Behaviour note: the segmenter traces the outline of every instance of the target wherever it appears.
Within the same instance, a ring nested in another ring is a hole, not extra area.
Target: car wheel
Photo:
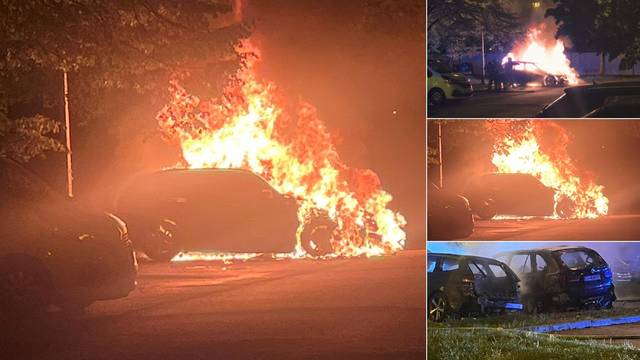
[[[433,107],[438,107],[442,106],[445,102],[446,100],[446,96],[443,90],[442,90],[438,88],[433,88],[429,93],[428,97],[429,103],[431,103]]]
[[[311,220],[306,223],[300,237],[302,247],[307,253],[313,256],[320,256],[332,253],[334,250],[331,240],[336,226],[334,222],[328,218],[323,218],[319,217]]]
[[[548,87],[553,87],[558,85],[555,76],[549,75],[544,78],[544,85]]]
[[[448,304],[446,298],[442,292],[437,292],[433,294],[429,300],[428,309],[428,320],[435,322],[441,322],[445,319],[448,314]]]
[[[575,206],[574,202],[570,199],[566,197],[563,197],[558,203],[556,207],[556,211],[558,216],[562,218],[569,218],[573,216],[575,212]]]
[[[486,199],[481,202],[479,207],[476,212],[478,216],[482,219],[489,220],[493,218],[497,213],[493,199]]]
[[[165,262],[169,261],[179,253],[180,249],[176,241],[175,236],[177,227],[176,223],[167,219],[161,220],[156,228],[150,231],[149,238],[143,246],[143,250],[150,259]]]
[[[0,312],[5,314],[7,317],[19,319],[26,316],[43,315],[48,307],[51,303],[53,296],[53,287],[49,273],[45,266],[37,260],[28,256],[17,255],[8,257],[0,261]]]

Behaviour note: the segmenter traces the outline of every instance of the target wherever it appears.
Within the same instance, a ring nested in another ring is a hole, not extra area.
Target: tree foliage
[[[112,104],[105,104],[102,100],[106,92],[115,90],[157,98],[165,93],[169,77],[176,73],[191,73],[198,82],[197,87],[210,91],[220,87],[227,75],[232,73],[240,62],[233,48],[239,39],[248,35],[244,25],[230,18],[232,7],[231,1],[217,0],[153,0],[2,0],[0,16],[0,88],[6,108],[1,115],[3,143],[16,143],[6,136],[25,137],[26,143],[34,145],[33,149],[26,147],[11,147],[25,151],[23,158],[31,158],[38,149],[60,150],[59,146],[46,142],[44,137],[57,134],[59,126],[54,119],[60,119],[62,102],[62,71],[68,71],[72,87],[73,114],[83,123],[99,116],[109,115]],[[34,138],[39,138],[44,146],[35,146]]]
[[[521,25],[518,18],[507,6],[506,2],[502,0],[430,0],[428,4],[427,28],[428,32],[428,50],[433,53],[454,55],[477,50],[481,45],[481,32],[485,33],[485,46],[496,51],[506,50],[521,31]]]
[[[554,17],[558,26],[557,37],[566,36],[570,38],[574,49],[578,51],[594,51],[600,54],[608,55],[610,61],[622,55],[621,69],[628,69],[633,67],[640,59],[640,7],[636,0],[554,0],[555,7],[547,10],[545,16]]]

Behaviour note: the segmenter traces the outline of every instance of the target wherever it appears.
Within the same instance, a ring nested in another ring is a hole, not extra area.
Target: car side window
[[[469,268],[470,270],[474,275],[483,277],[487,275],[486,274],[484,270],[476,263],[474,262],[470,262],[469,264]]]
[[[536,271],[539,272],[544,272],[548,267],[547,263],[541,255],[537,254],[536,255],[535,259],[536,261]]]
[[[523,274],[531,273],[532,270],[531,265],[530,256],[527,254],[517,254],[513,256],[510,265],[513,270],[518,273],[525,273]]]
[[[437,262],[437,258],[435,257],[428,257],[427,270],[428,273],[432,273],[435,271]]]
[[[458,269],[459,269],[459,264],[457,260],[449,258],[444,258],[442,262],[441,269],[442,272],[454,271]]]
[[[507,274],[504,269],[500,265],[496,264],[488,264],[489,267],[496,278],[506,278],[507,276]]]

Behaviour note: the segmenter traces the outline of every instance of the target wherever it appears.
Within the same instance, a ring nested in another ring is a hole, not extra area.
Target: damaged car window
[[[578,250],[574,251],[563,251],[560,256],[561,261],[570,269],[578,269],[587,267],[593,265],[602,265],[604,262],[600,256],[595,253],[591,253],[583,250]]]
[[[457,260],[448,258],[444,258],[441,266],[442,272],[444,272],[453,271],[459,269],[459,264]]]
[[[513,270],[518,273],[531,273],[532,270],[530,258],[528,254],[515,254],[512,258],[510,265]]]
[[[486,275],[486,273],[479,265],[474,262],[470,262],[469,264],[469,268],[474,275],[485,277]]]
[[[436,267],[437,259],[437,258],[432,257],[428,257],[427,272],[430,273],[434,272]]]
[[[541,255],[537,254],[536,257],[536,271],[538,272],[542,272],[546,270],[548,265],[547,264],[543,257]]]
[[[506,278],[507,276],[507,274],[501,266],[497,264],[488,264],[489,267],[496,278]]]

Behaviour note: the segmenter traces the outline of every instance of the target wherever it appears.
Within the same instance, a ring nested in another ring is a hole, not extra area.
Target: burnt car
[[[613,279],[615,283],[630,282],[640,282],[640,244],[631,242],[629,243],[624,243],[618,247],[619,250],[617,254],[612,254],[608,257],[610,266],[613,273]]]
[[[45,182],[16,162],[0,157],[0,208],[0,302],[0,316],[21,318],[26,315],[44,313],[49,305],[56,305],[66,310],[77,311],[94,301],[125,297],[134,289],[137,265],[131,242],[128,238],[126,225],[114,215],[92,210],[51,190]]]
[[[589,248],[580,246],[559,246],[536,249],[507,252],[495,256],[508,265],[518,276],[521,280],[521,298],[527,312],[534,313],[541,311],[563,310],[571,308],[587,308],[606,309],[611,308],[616,298],[612,276],[612,272],[605,260],[595,251]]]
[[[249,171],[237,169],[174,169],[138,174],[120,192],[115,203],[116,213],[126,220],[135,246],[145,252],[152,260],[169,261],[182,250],[246,253],[282,253],[294,251],[297,239],[296,234],[299,224],[297,213],[299,204],[296,199],[279,193],[263,178]],[[305,222],[301,235],[302,245],[307,252],[313,255],[321,255],[332,251],[331,237],[336,225],[324,212],[316,211]]]
[[[562,86],[567,85],[567,78],[563,75],[549,73],[539,67],[536,63],[523,61],[515,61],[516,66],[511,73],[511,83],[516,86],[523,87],[530,83],[537,83],[543,86],[549,87]]]
[[[508,266],[497,260],[483,257],[440,253],[428,253],[427,262],[427,285],[428,319],[437,322],[444,321],[447,317],[470,314],[487,314],[522,310],[523,306],[519,301],[519,278]]]
[[[468,200],[463,196],[443,190],[431,182],[428,194],[428,211],[427,228],[428,238],[432,240],[445,240],[465,238],[472,234],[474,229],[474,218]]]
[[[566,88],[560,97],[544,107],[537,115],[537,117],[544,118],[577,118],[584,117],[590,114],[593,116],[599,113],[591,114],[616,98],[627,97],[633,102],[640,94],[640,82],[634,81],[623,81],[621,82],[593,83],[589,85],[585,85]],[[621,104],[622,109],[631,105]],[[608,111],[602,110],[604,114]]]
[[[528,174],[512,173],[491,173],[472,178],[468,183],[463,194],[469,201],[473,213],[482,219],[490,219],[497,215],[532,216],[550,216],[554,214],[555,200],[554,202],[555,190],[546,186],[533,176]],[[562,206],[569,213],[570,205],[562,201]]]

